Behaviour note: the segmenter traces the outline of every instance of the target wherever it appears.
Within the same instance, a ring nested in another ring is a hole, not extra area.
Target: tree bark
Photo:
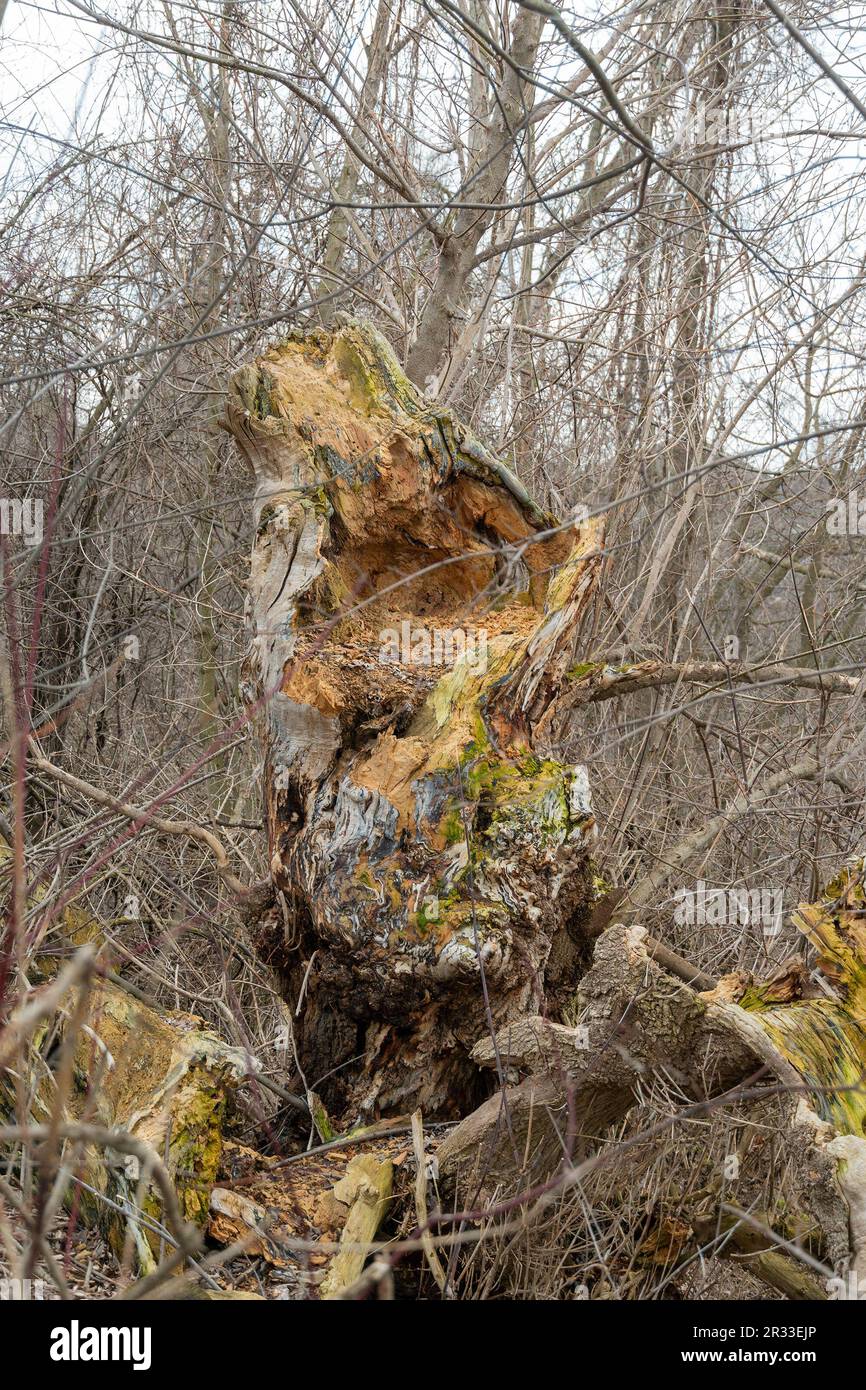
[[[700,1200],[677,1211],[684,1260],[713,1235],[730,1234],[755,1275],[790,1298],[828,1297],[827,1279],[816,1282],[798,1262],[810,1245],[835,1277],[852,1271],[861,1279],[866,1259],[866,1119],[864,1003],[866,948],[862,924],[862,867],[845,870],[826,889],[822,903],[801,906],[793,920],[818,954],[818,967],[831,986],[825,996],[813,989],[801,958],[795,956],[764,982],[736,973],[700,995],[664,972],[650,957],[645,929],[614,924],[599,939],[593,963],[578,987],[579,1028],[561,1027],[539,1017],[512,1022],[494,1040],[483,1038],[472,1054],[480,1066],[505,1068],[510,1082],[447,1135],[437,1154],[441,1178],[474,1195],[535,1191],[539,1210],[625,1150],[597,1143],[601,1136],[624,1119],[657,1077],[674,1082],[685,1101],[683,1117],[701,1115],[709,1130],[741,1105],[751,1123],[777,1135],[784,1158],[789,1238],[779,1235],[796,1259],[766,1258],[775,1232],[755,1238],[753,1202],[766,1178],[768,1156],[763,1141],[742,1151],[742,1171],[729,1175],[737,1198],[725,1196],[720,1174],[691,1172],[691,1191]],[[676,1117],[661,1122],[657,1135],[676,1124]]]

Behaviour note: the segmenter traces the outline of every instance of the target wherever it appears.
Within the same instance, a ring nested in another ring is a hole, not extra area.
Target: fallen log
[[[255,1062],[243,1050],[229,1046],[191,1014],[156,1007],[133,986],[106,970],[103,925],[78,906],[66,906],[57,933],[63,948],[75,950],[71,960],[58,971],[56,954],[36,955],[30,972],[41,981],[7,1022],[0,1039],[0,1118],[26,1118],[28,1132],[47,1128],[48,1140],[34,1158],[45,1179],[65,1164],[73,1177],[65,1201],[88,1222],[100,1226],[118,1257],[127,1254],[143,1276],[153,1271],[161,1248],[184,1242],[178,1224],[199,1234],[207,1225],[210,1191],[217,1174],[231,1092],[255,1071]],[[30,1072],[36,1077],[25,1117],[15,1079]],[[89,1134],[101,1137],[77,1140],[69,1136]]]
[[[225,1044],[191,1015],[150,1007],[123,988],[93,974],[93,950],[86,945],[79,955],[87,967],[84,983],[76,983],[75,961],[21,1011],[21,1018],[46,1019],[28,1045],[38,1048],[52,1023],[52,1070],[39,1065],[41,1080],[30,1103],[31,1125],[24,1133],[40,1135],[36,1162],[50,1175],[63,1163],[73,1177],[66,1200],[87,1222],[100,1226],[118,1257],[129,1254],[142,1275],[154,1270],[160,1247],[176,1245],[186,1229],[202,1231],[207,1222],[210,1189],[216,1179],[228,1102],[233,1089],[251,1073],[248,1055]],[[1,1108],[11,1115],[15,1104],[14,1085],[0,1085]],[[171,1212],[166,1208],[166,1192],[171,1194]]]

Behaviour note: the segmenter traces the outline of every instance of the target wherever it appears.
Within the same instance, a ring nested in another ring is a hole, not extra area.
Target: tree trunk
[[[475,89],[477,130],[486,132],[486,139],[476,135],[469,147],[474,157],[465,185],[471,205],[459,209],[447,226],[435,280],[427,299],[407,362],[407,374],[433,397],[440,391],[448,375],[451,351],[459,337],[471,275],[478,246],[495,218],[495,204],[502,201],[511,164],[531,105],[533,88],[525,75],[534,71],[545,18],[532,10],[520,9],[514,17],[509,50],[509,62],[503,66],[500,81],[488,107],[483,106],[482,92]]]
[[[532,504],[521,484],[450,414],[427,409],[383,340],[368,326],[346,320],[335,332],[293,337],[233,377],[226,421],[255,475],[255,534],[249,586],[250,647],[243,688],[264,746],[264,791],[273,882],[285,908],[262,928],[260,947],[284,976],[290,999],[302,997],[297,1044],[305,1084],[350,1121],[422,1107],[427,1118],[462,1115],[488,1088],[469,1054],[479,1036],[526,1013],[556,1013],[574,994],[594,892],[588,846],[594,827],[585,770],[551,758],[545,739],[555,697],[573,663],[577,624],[593,592],[599,560],[600,527],[559,528]]]

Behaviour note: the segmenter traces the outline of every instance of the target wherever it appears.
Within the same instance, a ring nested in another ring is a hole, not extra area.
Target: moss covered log
[[[163,1162],[176,1191],[181,1214],[186,1221],[203,1229],[208,1222],[210,1193],[219,1167],[229,1092],[250,1072],[249,1058],[202,1028],[200,1018],[172,1010],[157,1011],[111,983],[97,984],[89,996],[86,1023],[76,1034],[74,1061],[75,1086],[68,1117],[123,1131],[147,1145]],[[131,1239],[138,1267],[145,1272],[153,1267],[165,1227],[160,1193],[137,1159],[119,1160],[101,1149],[86,1150],[81,1208],[105,1229],[118,1255]],[[146,1221],[128,1221],[126,1213],[141,1208]]]
[[[39,1062],[40,1082],[30,1101],[31,1123],[67,1136],[62,1159],[73,1179],[66,1201],[86,1223],[100,1226],[118,1258],[125,1253],[139,1273],[153,1270],[161,1247],[171,1250],[179,1237],[176,1225],[206,1228],[211,1192],[219,1167],[231,1093],[249,1074],[252,1060],[202,1027],[198,1017],[173,1010],[159,1010],[93,973],[88,982],[62,996],[55,1019],[42,1025],[30,1043],[34,1052],[50,1046],[51,1065]],[[14,1085],[0,1076],[0,1114],[14,1116]],[[154,1166],[161,1165],[177,1204],[172,1216],[166,1212],[162,1187],[154,1178]],[[73,1138],[78,1131],[104,1136],[94,1143]],[[113,1148],[106,1136],[128,1138],[132,1143]]]

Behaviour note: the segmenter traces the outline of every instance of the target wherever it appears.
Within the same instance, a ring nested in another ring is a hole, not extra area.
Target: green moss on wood
[[[412,416],[421,409],[422,401],[416,388],[402,370],[392,349],[383,336],[369,323],[350,319],[344,320],[334,341],[334,357],[351,387],[350,403],[363,414],[382,409],[401,410]]]
[[[793,922],[818,952],[818,965],[835,989],[838,998],[804,998],[780,1005],[766,985],[749,985],[739,1000],[740,1006],[759,1015],[763,1027],[782,1054],[791,1062],[809,1088],[816,1113],[843,1134],[866,1135],[866,929],[860,915],[862,864],[841,873],[825,890],[823,904],[803,905],[793,914]]]

